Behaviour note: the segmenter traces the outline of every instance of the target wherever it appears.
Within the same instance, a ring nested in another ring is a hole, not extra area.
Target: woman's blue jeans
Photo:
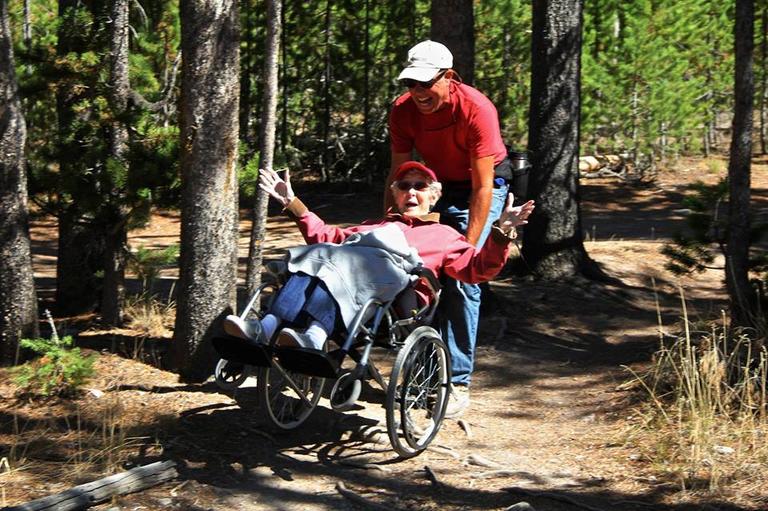
[[[481,290],[479,285],[463,283],[452,279],[445,279],[438,311],[438,324],[451,355],[452,379],[453,384],[469,385],[472,377],[480,310]],[[455,190],[447,189],[433,210],[441,214],[441,222],[452,226],[465,235],[468,226],[469,214],[469,198],[471,190]],[[478,242],[478,247],[482,247],[490,232],[493,222],[498,219],[504,207],[508,191],[508,185],[502,185],[493,189],[493,198],[488,218]]]
[[[325,285],[320,279],[299,272],[291,275],[285,285],[281,288],[279,293],[268,312],[272,314],[291,325],[303,328],[307,327],[311,319],[318,321],[329,335],[334,332],[338,316],[338,306]]]

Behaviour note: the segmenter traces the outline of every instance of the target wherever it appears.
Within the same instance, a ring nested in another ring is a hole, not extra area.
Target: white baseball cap
[[[442,69],[452,68],[453,64],[453,56],[446,46],[438,42],[427,40],[414,45],[408,52],[408,60],[407,65],[398,76],[398,80],[407,79],[413,79],[419,81],[426,82],[430,80]]]

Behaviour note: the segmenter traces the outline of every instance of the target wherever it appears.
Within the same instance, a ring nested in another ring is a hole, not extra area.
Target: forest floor
[[[686,161],[648,185],[632,185],[613,179],[584,180],[581,187],[586,250],[613,280],[607,283],[578,280],[557,284],[516,277],[509,270],[491,284],[497,309],[482,318],[471,407],[460,420],[446,420],[432,447],[414,459],[397,460],[386,439],[380,390],[366,388],[357,409],[341,414],[331,411],[326,398],[304,426],[291,432],[272,431],[253,401],[253,381],[234,393],[221,392],[212,381],[199,385],[180,384],[175,375],[143,361],[169,341],[167,335],[149,339],[141,346],[145,356],[132,359],[101,350],[96,363],[97,375],[78,399],[35,402],[17,398],[7,370],[0,370],[0,456],[10,463],[0,463],[0,505],[13,505],[60,491],[131,466],[168,458],[178,463],[179,479],[102,505],[94,509],[131,510],[178,509],[182,510],[353,509],[426,510],[503,509],[525,500],[538,511],[580,509],[607,510],[767,509],[766,474],[728,482],[715,494],[696,487],[681,492],[677,474],[663,471],[632,438],[638,424],[637,395],[622,384],[632,379],[624,365],[641,371],[659,345],[659,328],[673,335],[681,330],[681,289],[685,294],[688,316],[696,320],[717,317],[725,306],[721,271],[709,270],[692,278],[679,278],[666,271],[660,249],[686,223],[681,199],[694,179],[715,182],[727,166]],[[300,196],[330,223],[353,223],[377,213],[378,197],[349,190],[298,186]],[[44,297],[55,267],[54,223],[40,219],[33,228],[36,272]],[[131,234],[131,245],[163,246],[178,241],[178,214],[156,214],[148,227]],[[269,225],[268,256],[301,241],[291,224],[275,214]],[[768,174],[765,160],[752,167],[756,207],[768,208]],[[110,338],[114,348],[131,332],[98,332],[93,328],[79,339]],[[338,482],[370,501],[368,505],[357,504],[339,493]],[[241,256],[245,257],[249,223],[241,223]],[[58,322],[61,329],[77,329],[88,318]]]

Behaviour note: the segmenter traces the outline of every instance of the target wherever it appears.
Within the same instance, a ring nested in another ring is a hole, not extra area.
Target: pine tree
[[[24,151],[26,131],[15,75],[13,46],[7,8],[7,0],[0,0],[0,120],[0,193],[0,365],[10,364],[15,361],[19,341],[24,337],[37,337],[37,305],[33,279],[28,222],[27,191]]]
[[[182,181],[180,269],[176,318],[172,350],[172,363],[186,381],[203,381],[213,371],[215,356],[209,339],[221,328],[221,321],[235,306],[238,220],[236,172],[238,149],[239,20],[236,0],[181,0],[183,66],[181,106],[181,153]]]

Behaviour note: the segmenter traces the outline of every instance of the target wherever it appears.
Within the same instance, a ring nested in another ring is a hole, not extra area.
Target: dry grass
[[[124,312],[127,319],[126,323],[126,327],[148,337],[166,337],[172,330],[176,311],[175,302],[163,302],[153,296],[144,294],[135,296],[128,299],[124,308]]]
[[[744,485],[749,481],[759,486],[759,479],[767,479],[763,468],[768,462],[768,445],[765,441],[768,430],[768,396],[766,382],[768,378],[768,355],[765,349],[745,335],[732,332],[726,327],[713,325],[708,332],[692,333],[683,301],[684,334],[671,343],[662,342],[662,348],[655,354],[653,366],[643,375],[635,374],[636,380],[647,392],[650,401],[640,410],[641,422],[630,430],[630,443],[642,449],[654,470],[679,483],[684,490],[705,490],[712,493],[727,492],[736,485]]]

